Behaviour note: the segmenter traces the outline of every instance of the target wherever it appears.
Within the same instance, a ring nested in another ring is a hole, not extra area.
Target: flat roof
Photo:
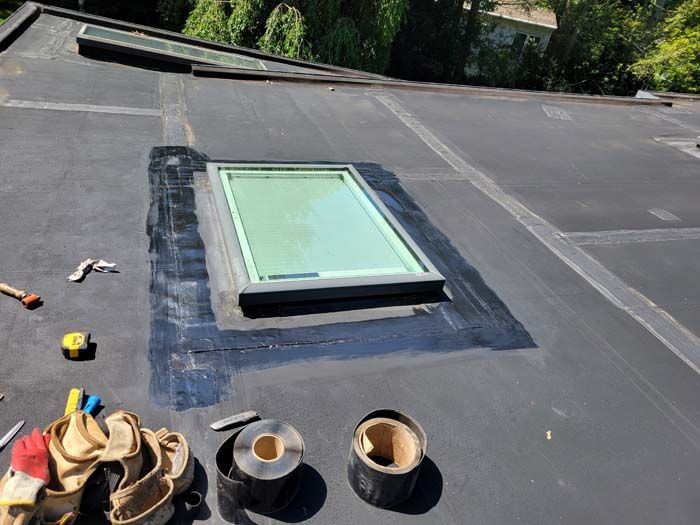
[[[2,43],[0,57],[0,280],[41,295],[45,304],[30,313],[10,298],[0,297],[0,393],[0,433],[25,418],[26,428],[43,427],[62,415],[69,389],[78,386],[102,397],[107,413],[120,408],[136,412],[147,428],[166,426],[186,435],[198,460],[196,486],[207,500],[197,520],[218,524],[213,453],[226,436],[208,431],[209,422],[247,409],[291,424],[302,434],[306,447],[303,491],[286,511],[269,517],[250,515],[250,521],[276,523],[554,523],[697,523],[700,459],[700,357],[700,286],[695,275],[700,224],[698,158],[688,152],[700,134],[700,106],[694,100],[673,100],[672,107],[605,100],[606,105],[542,94],[495,90],[438,92],[397,82],[340,83],[331,71],[327,81],[301,81],[296,68],[315,68],[262,57],[268,73],[276,68],[291,76],[270,81],[207,77],[131,62],[122,56],[86,57],[77,52],[76,36],[89,15],[41,9]],[[215,227],[213,196],[206,163],[350,163],[445,278],[445,296],[399,302],[357,301],[271,309],[247,315],[237,307],[222,240]],[[428,437],[427,458],[412,501],[396,510],[378,510],[361,502],[347,485],[345,469],[353,428],[366,413],[383,406],[404,411],[421,423]],[[97,346],[94,361],[67,362],[58,348],[64,332],[89,330]],[[91,274],[79,285],[65,279],[88,256],[117,263],[120,274]],[[9,449],[0,452],[0,467],[7,468]]]

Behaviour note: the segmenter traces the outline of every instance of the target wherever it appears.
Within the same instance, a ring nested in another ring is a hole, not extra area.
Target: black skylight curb
[[[517,90],[504,88],[494,88],[452,84],[444,84],[409,81],[388,78],[378,79],[361,78],[337,75],[323,75],[312,73],[268,71],[259,71],[221,66],[195,65],[191,66],[193,75],[201,77],[226,78],[240,80],[272,80],[288,82],[335,84],[354,86],[363,86],[369,88],[385,88],[442,93],[469,94],[492,97],[530,98],[544,98],[564,101],[620,105],[631,105],[672,106],[672,102],[664,100],[645,99],[630,97],[606,96],[575,94],[556,92]]]
[[[41,13],[40,7],[31,2],[27,2],[9,16],[0,26],[0,51],[6,50],[38,17]]]
[[[138,31],[149,36],[163,38],[183,43],[220,51],[234,53],[271,62],[275,62],[304,68],[341,74],[361,78],[387,78],[379,75],[336,66],[280,56],[253,49],[230,45],[192,37],[179,33],[130,23],[109,18],[43,4],[34,4],[44,13],[110,28],[128,31]]]

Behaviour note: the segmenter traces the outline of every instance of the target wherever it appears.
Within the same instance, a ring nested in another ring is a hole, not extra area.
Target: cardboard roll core
[[[373,462],[384,467],[401,469],[416,463],[420,457],[417,440],[414,434],[406,426],[399,422],[384,420],[373,420],[363,430],[360,440],[360,446],[363,453]]]
[[[283,441],[279,437],[272,434],[263,434],[265,435],[258,436],[253,443],[253,453],[258,460],[265,461],[274,461],[280,458],[284,453],[285,449]]]
[[[409,415],[390,409],[378,409],[367,414],[357,425],[354,432],[347,465],[348,482],[353,491],[364,501],[379,508],[392,508],[407,500],[411,496],[417,480],[421,464],[427,449],[427,436],[418,422]]]

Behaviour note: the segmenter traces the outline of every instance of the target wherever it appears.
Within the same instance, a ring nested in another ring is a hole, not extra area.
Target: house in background
[[[544,9],[534,9],[526,10],[517,6],[507,5],[497,5],[493,11],[483,12],[493,24],[494,28],[488,38],[495,44],[510,45],[513,51],[514,56],[520,56],[527,42],[537,45],[543,53],[548,46],[552,32],[558,28],[555,14],[551,11]],[[465,9],[469,9],[469,4],[465,4]]]

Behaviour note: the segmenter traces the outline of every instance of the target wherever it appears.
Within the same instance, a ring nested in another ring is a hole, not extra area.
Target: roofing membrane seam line
[[[564,232],[560,236],[573,244],[578,245],[591,245],[614,244],[632,243],[659,242],[679,240],[693,240],[700,239],[700,228],[691,227],[687,228],[648,229],[644,230],[620,230],[585,232]]]
[[[684,93],[671,92],[655,91],[648,91],[653,95],[664,98],[674,98],[688,100],[700,100],[700,95],[696,94]]]
[[[700,147],[697,146],[700,144],[700,136],[693,138],[678,138],[656,137],[652,139],[675,148],[696,158],[700,159]]]
[[[192,145],[194,141],[193,133],[187,117],[187,111],[182,83],[179,75],[170,73],[162,73],[160,76],[159,85],[162,113],[163,140],[165,145]]]
[[[400,120],[420,137],[422,141],[474,185],[478,189],[501,206],[565,263],[613,304],[626,312],[652,334],[692,369],[700,375],[700,340],[664,310],[659,307],[638,291],[628,286],[599,262],[577,246],[572,244],[562,236],[562,232],[507,193],[492,179],[470,164],[439,139],[404,108],[397,98],[389,94],[374,94],[375,98],[384,104]]]
[[[668,114],[674,115],[672,114],[685,115],[691,115],[695,113],[687,109],[683,109],[682,107],[670,106],[672,107],[661,107],[657,108],[663,113]]]
[[[686,129],[696,134],[700,134],[700,127],[698,127],[680,120],[667,114],[651,109],[645,109],[641,111],[658,118],[682,128]]]
[[[161,116],[161,110],[157,109],[138,108],[117,106],[110,106],[83,104],[50,102],[12,99],[5,99],[0,101],[0,106],[5,107],[28,109],[34,109],[60,111],[71,111],[101,113],[140,116]]]

